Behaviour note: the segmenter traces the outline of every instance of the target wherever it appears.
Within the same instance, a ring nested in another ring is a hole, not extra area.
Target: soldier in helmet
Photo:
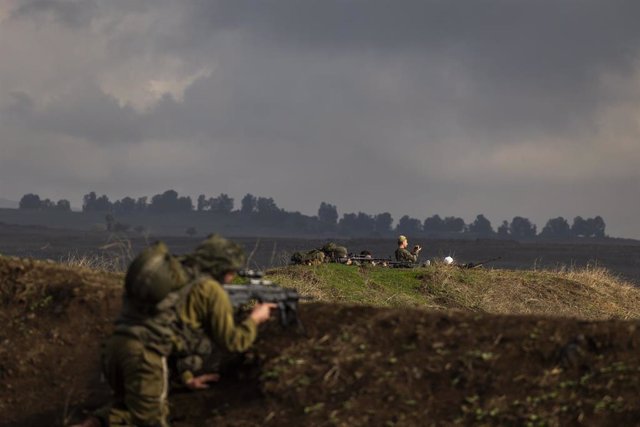
[[[246,319],[240,323],[234,323],[234,313],[228,296],[220,285],[232,281],[238,270],[244,266],[246,258],[240,246],[214,234],[200,244],[193,253],[180,258],[172,256],[162,243],[154,245],[141,253],[131,264],[126,274],[122,313],[117,321],[114,333],[104,344],[102,361],[104,374],[113,392],[113,402],[82,423],[82,427],[99,426],[168,426],[168,359],[175,354],[190,356],[193,337],[203,334],[219,347],[235,352],[245,352],[256,339],[258,325],[268,320],[274,304],[257,304]],[[217,379],[215,374],[194,375],[186,369],[182,380],[191,389],[206,388],[208,383]]]
[[[344,263],[348,262],[348,251],[346,247],[337,245],[333,242],[329,242],[320,249],[324,254],[327,260],[331,262],[340,262]]]
[[[408,239],[403,235],[398,236],[398,247],[395,252],[396,261],[402,262],[413,263],[417,262],[419,254],[422,249],[419,245],[415,245],[411,251],[407,250],[408,244]]]

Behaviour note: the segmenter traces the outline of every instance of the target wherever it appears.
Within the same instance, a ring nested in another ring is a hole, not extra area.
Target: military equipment
[[[349,264],[349,262],[356,263],[369,263],[373,265],[386,267],[401,268],[409,268],[416,267],[420,264],[418,262],[400,261],[395,261],[390,258],[376,258],[365,256],[350,256],[336,259],[335,261],[340,263]]]
[[[177,258],[171,255],[166,245],[161,242],[157,242],[141,252],[132,262],[128,268],[125,279],[125,294],[128,299],[140,307],[153,308],[170,294],[186,285],[188,279]]]
[[[458,267],[465,269],[473,269],[478,268],[488,263],[496,261],[502,259],[502,257],[496,257],[488,259],[479,262],[473,263],[475,262],[471,262],[464,264],[458,265]]]
[[[249,281],[244,284],[224,284],[222,286],[229,296],[232,306],[237,308],[254,300],[263,303],[275,303],[278,307],[281,325],[285,327],[295,325],[302,330],[303,326],[298,316],[298,302],[301,300],[308,300],[312,297],[301,296],[295,289],[279,287],[268,280],[263,279],[264,273],[260,271],[248,270],[242,270],[238,274]]]

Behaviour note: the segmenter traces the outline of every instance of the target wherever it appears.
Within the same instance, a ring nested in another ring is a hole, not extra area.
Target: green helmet
[[[154,306],[164,299],[168,294],[179,289],[185,285],[188,280],[185,272],[177,259],[169,253],[167,246],[163,242],[158,242],[144,250],[133,260],[127,271],[125,279],[125,291],[128,298],[140,304]]]
[[[223,274],[227,272],[240,270],[246,265],[246,256],[241,246],[224,238],[217,234],[211,235],[198,246],[193,253],[189,254],[184,257],[186,264],[195,266],[201,271],[210,274],[213,278],[218,278]]]

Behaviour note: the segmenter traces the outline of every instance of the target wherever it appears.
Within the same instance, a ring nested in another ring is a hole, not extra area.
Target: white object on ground
[[[444,260],[445,264],[450,265],[454,262],[453,258],[450,256],[448,256],[444,258]]]

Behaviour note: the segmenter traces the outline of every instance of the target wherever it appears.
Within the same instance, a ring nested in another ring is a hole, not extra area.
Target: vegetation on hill
[[[640,416],[637,394],[640,379],[637,352],[640,346],[639,291],[602,270],[554,271],[463,270],[452,266],[437,265],[419,269],[394,269],[355,267],[331,264],[314,267],[289,267],[271,270],[266,278],[316,297],[317,301],[303,304],[299,312],[307,332],[282,329],[275,321],[261,331],[259,340],[236,372],[224,374],[221,383],[199,393],[171,392],[172,410],[176,427],[203,425],[238,426],[315,425],[546,425],[632,425]],[[109,334],[120,307],[123,275],[84,267],[93,263],[73,258],[66,264],[0,256],[0,378],[0,418],[6,426],[64,426],[108,400],[108,390],[99,377],[100,342]]]
[[[396,307],[413,307],[434,310],[458,309],[498,314],[529,314],[573,317],[585,319],[597,319],[616,318],[625,319],[640,318],[640,289],[616,277],[603,268],[589,268],[573,270],[530,270],[466,269],[438,264],[416,269],[398,269],[364,266],[358,267],[335,264],[324,264],[316,267],[295,266],[270,270],[268,278],[285,286],[294,287],[302,293],[321,301]]]

